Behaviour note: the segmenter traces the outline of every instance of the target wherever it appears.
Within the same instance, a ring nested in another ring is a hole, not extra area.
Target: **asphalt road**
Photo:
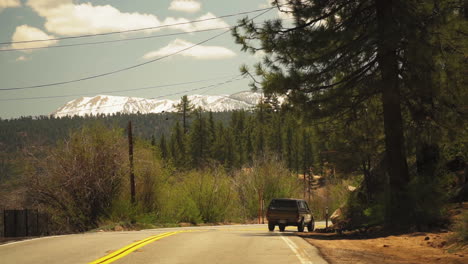
[[[134,264],[167,263],[250,263],[263,264],[285,263],[298,264],[309,263],[318,264],[327,263],[319,255],[317,249],[295,235],[297,229],[293,227],[288,227],[285,232],[269,232],[266,225],[237,225],[235,226],[217,226],[155,229],[138,231],[118,232],[101,232],[48,237],[23,241],[0,245],[0,264],[7,264],[12,263],[16,264],[27,263],[43,264],[68,263],[130,263]],[[319,227],[323,223],[316,223]]]

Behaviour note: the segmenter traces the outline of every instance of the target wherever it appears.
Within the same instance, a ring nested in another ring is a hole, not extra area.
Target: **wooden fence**
[[[0,236],[5,237],[19,237],[36,236],[40,236],[49,235],[49,217],[44,213],[42,213],[35,209],[28,209],[14,210],[7,209],[0,211],[0,221]]]

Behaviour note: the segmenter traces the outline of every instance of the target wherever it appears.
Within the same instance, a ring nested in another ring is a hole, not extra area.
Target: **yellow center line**
[[[169,232],[153,236],[147,238],[133,243],[120,249],[109,254],[101,258],[89,263],[90,264],[106,264],[111,263],[119,259],[144,246],[160,239],[180,233],[185,232],[192,232],[190,231],[176,231],[174,232]]]
[[[111,263],[117,260],[126,256],[132,252],[144,246],[156,241],[179,233],[188,232],[212,231],[215,230],[205,229],[198,230],[184,230],[164,233],[148,237],[148,238],[138,241],[126,246],[107,255],[87,264],[106,264]],[[214,231],[260,231],[265,229],[263,228],[255,228],[237,229],[231,228],[233,229],[218,229]]]

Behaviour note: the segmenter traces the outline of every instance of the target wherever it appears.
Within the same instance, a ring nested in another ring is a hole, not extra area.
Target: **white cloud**
[[[278,3],[280,5],[280,9],[276,11],[280,19],[289,19],[293,18],[293,16],[290,12],[292,11],[292,8],[288,5],[287,4],[287,0],[279,0]],[[259,7],[262,8],[268,8],[274,6],[275,6],[276,9],[276,5],[272,5],[273,0],[266,0],[266,2],[262,4],[259,4]],[[284,11],[286,12],[281,12]]]
[[[266,53],[262,50],[258,50],[260,51],[256,51],[253,56],[257,59],[263,59],[266,55]]]
[[[290,19],[294,18],[293,14],[291,12],[293,11],[290,5],[287,5],[287,2],[284,0],[280,0],[279,3],[279,5],[282,5],[278,11],[278,16],[282,19]]]
[[[31,59],[27,57],[22,55],[22,56],[19,57],[15,60],[18,61],[27,61]]]
[[[197,20],[202,20],[211,19],[206,21],[194,23],[187,23],[191,21],[184,18],[175,18],[169,17],[164,20],[163,24],[168,25],[186,23],[181,25],[171,26],[172,29],[176,29],[187,32],[192,31],[200,30],[204,30],[216,28],[226,28],[230,26],[223,21],[219,19],[212,19],[217,17],[212,14],[213,13],[208,12],[208,13],[196,19]]]
[[[53,35],[49,35],[37,28],[26,25],[22,25],[17,27],[12,37],[12,42],[28,41],[33,40],[41,40],[55,38]],[[13,43],[10,47],[16,49],[31,48],[49,46],[56,44],[59,41],[56,40],[46,41],[26,43]],[[27,49],[25,52],[29,52]]]
[[[94,6],[90,3],[74,4],[72,0],[29,0],[27,4],[37,12],[38,14],[46,19],[45,28],[50,32],[57,34],[68,36],[86,34],[94,34],[143,28],[155,27],[177,23],[186,23],[190,20],[183,18],[177,18],[169,17],[162,21],[152,14],[130,13],[125,13],[109,5],[99,6]],[[224,21],[217,19],[207,21],[198,23],[192,23],[170,27],[170,28],[184,31],[188,31],[208,29],[220,27],[229,27]],[[198,20],[203,19],[214,18],[214,14],[208,13],[196,19]]]
[[[55,0],[51,3],[43,0],[30,0],[28,3],[38,14],[46,18],[45,28],[50,32],[62,35],[94,34],[115,31],[119,31],[140,28],[161,26],[161,24],[157,17],[149,14],[131,13],[124,13],[109,5],[99,6],[94,6],[90,3],[74,4],[70,1],[64,0]]]
[[[21,4],[20,0],[0,0],[0,12],[4,11],[3,10],[3,9],[8,8],[17,7],[21,6]]]
[[[258,7],[261,8],[268,8],[272,6],[271,4],[271,0],[266,0],[266,3],[259,4]]]
[[[201,8],[201,3],[198,2],[193,0],[173,0],[170,5],[169,10],[181,11],[184,12],[193,13],[199,11]]]
[[[232,51],[224,47],[216,46],[205,46],[199,45],[192,48],[186,50],[178,54],[178,55],[196,58],[197,59],[222,59],[231,58],[237,55]],[[168,55],[190,47],[194,45],[193,43],[180,39],[176,39],[170,43],[166,46],[156,51],[150,52],[143,56],[144,59],[151,59]]]

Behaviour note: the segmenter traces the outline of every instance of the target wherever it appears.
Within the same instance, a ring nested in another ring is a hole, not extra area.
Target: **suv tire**
[[[309,232],[313,232],[314,230],[315,224],[314,219],[310,219],[312,220],[308,223],[307,228]]]
[[[271,223],[268,223],[268,227],[269,231],[274,231],[275,227],[275,224]]]
[[[300,223],[298,225],[298,232],[304,232],[305,225],[304,220],[303,218]]]
[[[285,231],[285,227],[287,227],[283,224],[279,224],[279,229],[281,232]]]

